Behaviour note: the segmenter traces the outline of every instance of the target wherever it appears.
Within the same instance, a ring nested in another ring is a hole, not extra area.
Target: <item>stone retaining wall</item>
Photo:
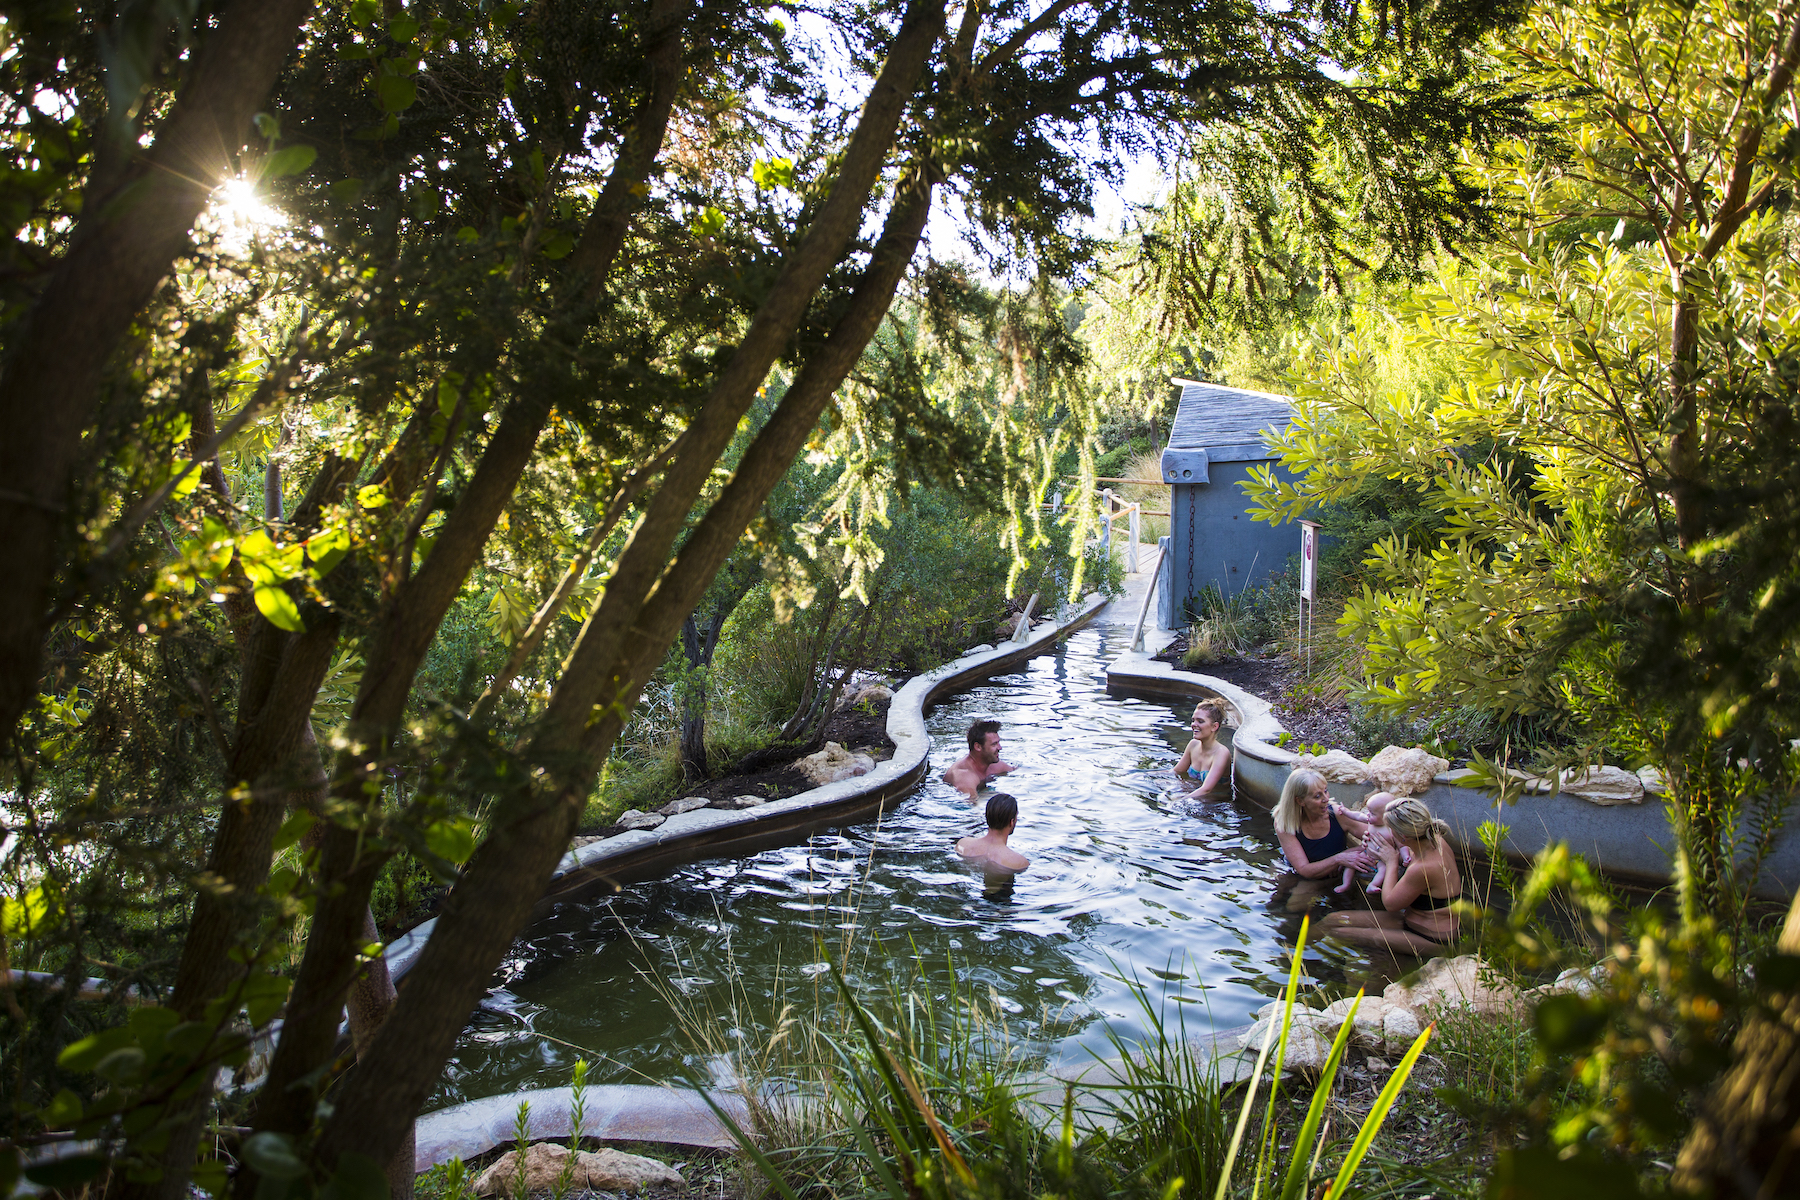
[[[1452,839],[1461,851],[1482,851],[1477,828],[1489,820],[1505,827],[1504,849],[1509,859],[1526,864],[1547,844],[1561,840],[1609,875],[1634,884],[1658,887],[1670,884],[1675,839],[1665,806],[1652,797],[1639,804],[1600,806],[1568,794],[1528,795],[1509,807],[1484,791],[1457,785],[1468,771],[1442,773],[1421,798],[1452,827]],[[1272,808],[1293,765],[1295,753],[1275,744],[1284,731],[1266,702],[1222,680],[1152,660],[1149,652],[1126,651],[1107,667],[1108,687],[1173,699],[1219,696],[1235,710],[1240,722],[1234,734],[1234,778],[1237,794]],[[1787,902],[1800,886],[1800,804],[1795,803],[1752,891],[1759,898]],[[1331,783],[1331,791],[1342,802],[1358,807],[1371,789],[1363,785]]]

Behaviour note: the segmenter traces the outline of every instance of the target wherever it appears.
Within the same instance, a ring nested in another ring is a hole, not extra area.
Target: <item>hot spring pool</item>
[[[883,819],[742,858],[701,861],[613,897],[561,908],[516,943],[463,1036],[428,1109],[526,1088],[565,1085],[576,1057],[590,1059],[595,1083],[674,1082],[707,1077],[712,1063],[683,1031],[679,1008],[726,1039],[765,1040],[776,1016],[771,998],[780,990],[800,1008],[831,981],[821,962],[846,960],[853,986],[884,991],[897,982],[946,993],[953,979],[999,999],[1016,1042],[1055,1064],[1081,1062],[1110,1050],[1106,1029],[1133,1040],[1145,1023],[1131,980],[1191,1032],[1240,1025],[1282,986],[1300,921],[1276,892],[1282,872],[1269,815],[1248,800],[1183,801],[1167,796],[1171,769],[1187,739],[1188,706],[1107,694],[1104,668],[1128,636],[1122,628],[1089,628],[1017,672],[948,698],[927,716],[934,747],[929,780]],[[1018,769],[1001,784],[1022,804],[1013,845],[1033,861],[1010,887],[992,888],[952,852],[954,839],[984,828],[981,812],[936,777],[963,752],[966,726],[982,715],[1002,720],[1004,758]],[[1316,942],[1305,953],[1308,978],[1333,990],[1386,982],[1387,972],[1352,947]]]

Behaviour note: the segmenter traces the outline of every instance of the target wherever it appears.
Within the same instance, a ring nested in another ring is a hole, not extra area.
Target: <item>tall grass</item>
[[[1171,1200],[1181,1195],[1223,1198],[1240,1179],[1234,1170],[1272,1048],[1275,1079],[1280,1077],[1306,933],[1304,922],[1279,1026],[1272,1022],[1229,1137],[1225,1090],[1209,1059],[1138,990],[1152,1036],[1140,1045],[1113,1039],[1119,1054],[1097,1110],[1076,1104],[1075,1085],[1065,1085],[1060,1106],[1047,1114],[995,1006],[986,1011],[974,995],[889,990],[879,1018],[833,963],[834,998],[824,1024],[815,1018],[798,1038],[790,1024],[782,1026],[786,1045],[806,1052],[808,1073],[790,1076],[780,1112],[766,1101],[769,1089],[748,1084],[755,1137],[713,1104],[748,1158],[782,1200],[799,1200],[800,1194],[873,1196],[886,1200],[938,1200],[951,1197],[1015,1200],[1055,1195],[1071,1200]],[[1343,1023],[1288,1159],[1282,1162],[1276,1134],[1280,1085],[1273,1085],[1245,1174],[1253,1194],[1293,1200],[1308,1194],[1328,1144],[1322,1118],[1353,1027],[1353,1016]],[[1427,1029],[1392,1074],[1329,1185],[1330,1200],[1341,1197],[1430,1037]]]

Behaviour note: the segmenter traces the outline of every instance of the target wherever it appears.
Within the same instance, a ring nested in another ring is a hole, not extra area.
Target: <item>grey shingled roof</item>
[[[1289,423],[1291,400],[1275,395],[1207,383],[1186,383],[1183,388],[1168,442],[1169,449],[1201,449],[1242,446],[1261,443],[1264,430],[1285,430]]]

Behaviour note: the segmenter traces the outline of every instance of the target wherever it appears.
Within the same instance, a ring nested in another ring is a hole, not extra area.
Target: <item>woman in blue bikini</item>
[[[1225,715],[1225,703],[1217,698],[1200,701],[1194,710],[1191,721],[1193,736],[1175,769],[1181,791],[1185,796],[1194,797],[1230,795],[1231,749],[1217,740]]]

